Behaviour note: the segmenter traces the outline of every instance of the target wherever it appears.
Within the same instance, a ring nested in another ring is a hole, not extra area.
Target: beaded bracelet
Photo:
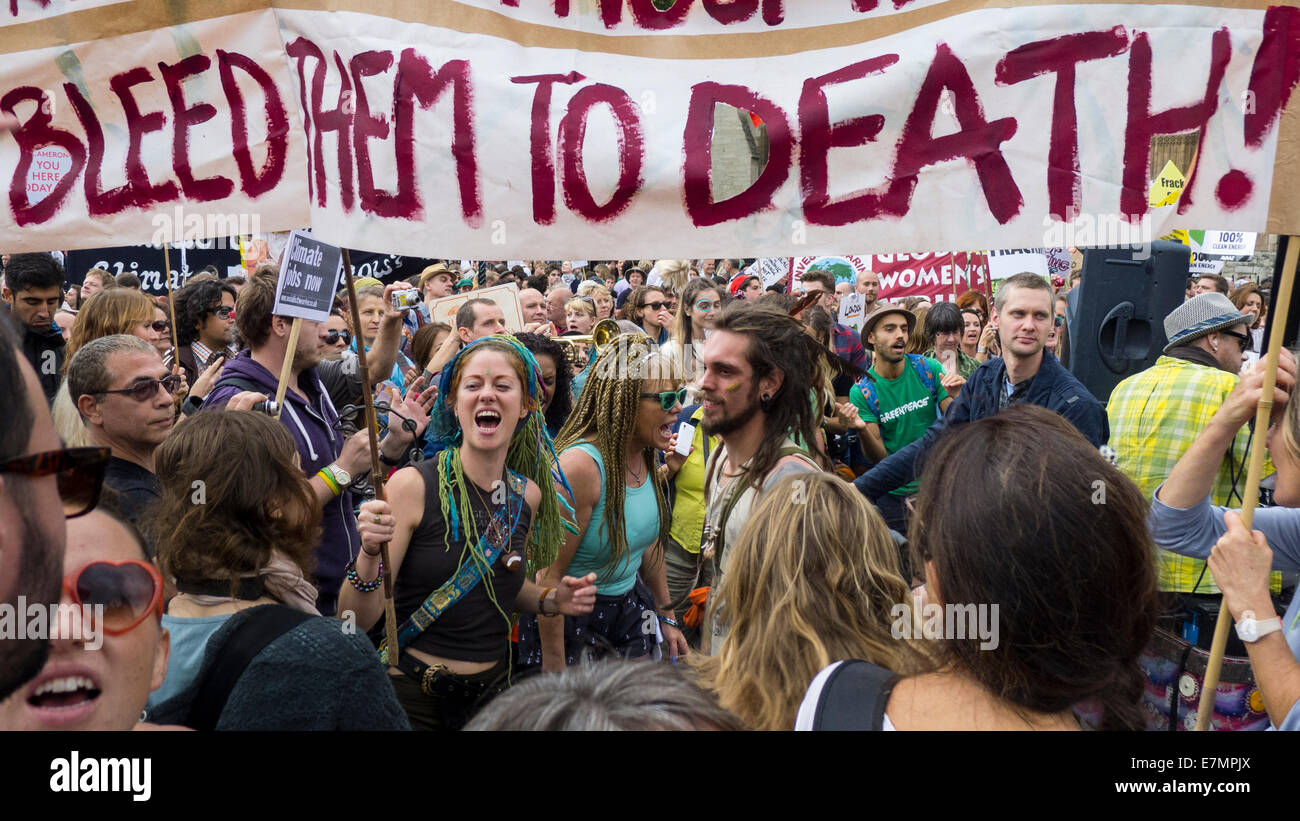
[[[658,616],[659,621],[672,627],[679,630],[681,629],[679,623],[673,619],[666,617],[662,616]]]
[[[363,582],[357,572],[355,559],[346,566],[346,577],[355,589],[362,593],[369,593],[378,589],[381,585],[384,569],[382,558],[378,564],[378,572],[376,578],[370,582]]]

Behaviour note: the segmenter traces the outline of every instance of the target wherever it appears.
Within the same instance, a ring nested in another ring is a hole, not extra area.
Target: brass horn
[[[554,337],[557,342],[569,345],[594,344],[598,353],[601,351],[622,332],[616,320],[610,319],[602,319],[594,326],[592,334],[580,336],[568,336]]]

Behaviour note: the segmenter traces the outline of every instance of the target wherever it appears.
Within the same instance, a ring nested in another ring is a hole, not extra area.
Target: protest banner
[[[167,292],[163,274],[163,247],[145,244],[119,247],[74,250],[67,253],[64,260],[67,282],[80,285],[89,269],[101,268],[116,276],[125,273],[134,273],[140,278],[142,292],[159,297]],[[240,253],[236,242],[227,239],[187,242],[173,250],[171,272],[171,288],[178,289],[185,286],[189,279],[210,265],[217,269],[219,278],[226,276],[229,267],[239,265]]]
[[[511,333],[523,331],[523,319],[518,300],[519,289],[515,282],[500,286],[496,286],[448,296],[438,299],[429,305],[433,323],[444,323],[456,328],[456,314],[460,307],[471,299],[488,299],[496,303],[502,310],[507,331]]]
[[[866,249],[1061,247],[1088,244],[1044,237],[1081,219],[1131,224],[1149,217],[1155,236],[1181,225],[1215,225],[1230,231],[1300,232],[1300,191],[1272,180],[1294,178],[1300,158],[1294,91],[1300,10],[1258,2],[1195,5],[1123,2],[1002,6],[989,0],[889,4],[839,0],[680,1],[662,12],[648,0],[514,4],[497,0],[456,0],[388,6],[340,0],[232,0],[226,3],[137,0],[107,4],[14,0],[0,34],[0,108],[19,120],[12,133],[0,137],[0,179],[11,182],[0,225],[8,251],[119,245],[184,234],[184,226],[152,224],[153,215],[179,205],[203,218],[258,213],[269,232],[308,225],[340,246],[476,258],[705,257],[725,249],[751,257],[793,257]],[[762,124],[767,162],[746,187],[718,202],[712,187],[715,107],[721,103],[741,108]],[[1149,156],[1153,137],[1198,132],[1196,159],[1170,205],[1149,206]],[[71,158],[47,191],[29,191],[29,173],[54,148]]]
[[[804,271],[816,268],[830,271],[840,281],[856,283],[858,274],[870,270],[877,274],[880,284],[879,300],[897,301],[910,296],[922,297],[931,301],[954,300],[967,290],[974,289],[989,295],[988,263],[984,254],[979,252],[926,252],[902,254],[848,255],[833,257],[813,257],[795,258],[792,267],[793,288],[798,288]]]

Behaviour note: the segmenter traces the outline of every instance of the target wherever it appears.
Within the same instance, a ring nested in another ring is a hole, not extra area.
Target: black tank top
[[[474,662],[497,661],[507,653],[510,625],[500,611],[511,614],[525,577],[522,566],[517,573],[506,570],[502,561],[498,560],[478,584],[444,612],[432,625],[408,644],[411,648],[449,659]],[[423,519],[414,532],[395,583],[395,609],[399,627],[418,608],[427,597],[455,574],[461,560],[465,537],[463,526],[459,538],[452,538],[449,550],[444,541],[447,530],[438,490],[441,458],[435,457],[415,464],[424,481],[425,494]],[[510,538],[510,548],[524,556],[527,533],[531,522],[531,512],[524,500],[511,492],[510,507],[512,511],[522,504],[519,521]],[[479,488],[482,501],[471,486],[468,493],[479,534],[486,532],[492,505],[492,491]],[[488,596],[489,588],[495,591],[496,606]]]

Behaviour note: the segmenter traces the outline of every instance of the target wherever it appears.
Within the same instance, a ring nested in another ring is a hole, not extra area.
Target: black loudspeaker
[[[1274,324],[1274,318],[1279,307],[1278,300],[1285,258],[1290,240],[1288,235],[1279,235],[1271,289],[1268,300],[1269,301],[1261,360],[1267,351],[1268,343]],[[1300,297],[1300,290],[1293,288],[1291,303],[1288,311],[1282,346],[1286,348],[1294,348],[1300,335],[1300,305],[1295,304]]]
[[[1106,404],[1114,387],[1124,379],[1153,365],[1167,343],[1163,322],[1166,316],[1184,301],[1190,260],[1190,249],[1181,243],[1158,241],[1141,248],[1106,248],[1084,249],[1082,284],[1070,294],[1068,313],[1069,369],[1099,401]]]

